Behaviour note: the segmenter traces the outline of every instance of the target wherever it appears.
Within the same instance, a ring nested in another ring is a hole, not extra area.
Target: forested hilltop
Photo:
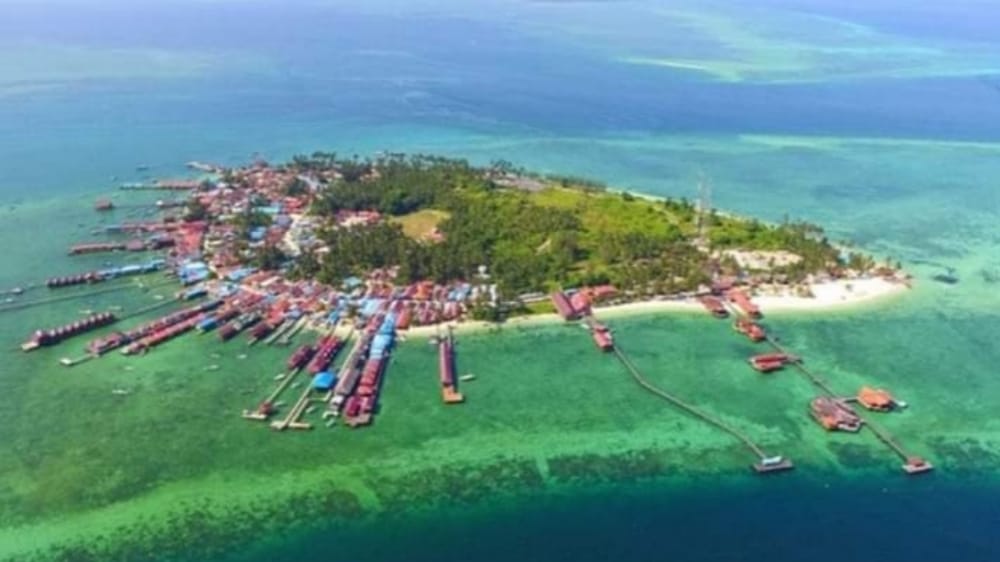
[[[399,281],[475,279],[485,272],[507,296],[571,286],[609,284],[638,293],[665,294],[694,290],[718,277],[753,275],[770,281],[797,282],[812,274],[837,275],[849,268],[860,272],[875,266],[871,259],[854,253],[845,259],[818,226],[803,222],[772,224],[700,209],[688,200],[656,200],[610,191],[602,184],[574,178],[533,175],[503,162],[476,168],[465,161],[424,155],[388,155],[368,160],[337,158],[336,154],[316,153],[297,157],[277,169],[294,178],[285,188],[290,195],[311,191],[309,214],[322,219],[315,246],[303,250],[291,263],[292,274],[336,284],[350,275],[362,276],[375,269],[397,267]],[[336,218],[363,211],[378,211],[380,219],[348,227]],[[757,261],[740,258],[746,253],[754,253]]]

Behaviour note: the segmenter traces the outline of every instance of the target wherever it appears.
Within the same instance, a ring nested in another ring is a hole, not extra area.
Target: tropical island
[[[166,179],[122,186],[123,190],[171,191],[183,197],[157,201],[158,220],[108,224],[96,231],[110,240],[74,245],[69,255],[115,252],[159,252],[162,258],[47,280],[51,290],[164,271],[183,287],[175,296],[189,305],[125,330],[112,330],[86,344],[86,356],[61,359],[69,367],[116,350],[127,356],[143,355],[190,331],[215,332],[223,344],[246,332],[248,345],[299,345],[291,353],[273,391],[242,416],[279,430],[313,428],[306,416],[320,407],[325,425],[367,426],[372,422],[393,347],[404,333],[429,332],[438,348],[441,398],[446,405],[465,401],[458,384],[475,377],[456,373],[453,326],[498,326],[516,316],[581,321],[599,350],[614,353],[642,387],[701,418],[706,416],[648,382],[615,342],[610,328],[595,317],[613,310],[702,307],[717,318],[737,317],[733,327],[753,342],[767,342],[776,352],[751,356],[750,367],[764,374],[793,365],[824,392],[812,411],[825,428],[861,427],[853,409],[758,324],[761,308],[828,306],[879,296],[909,284],[897,266],[834,246],[817,225],[785,220],[778,225],[718,212],[706,202],[641,197],[584,179],[533,174],[501,160],[480,168],[461,160],[422,155],[383,154],[371,159],[339,159],[335,154],[318,152],[274,166],[262,161],[234,169],[193,162],[189,165],[208,174],[199,179]],[[58,328],[37,331],[21,347],[28,352],[124,321],[109,309]],[[757,472],[790,469],[788,459],[768,454],[735,429],[716,419],[705,420],[745,442],[758,458]],[[280,398],[305,371],[313,378],[290,408]],[[885,409],[896,403],[886,391],[868,389],[862,404],[876,396]],[[898,449],[909,470],[925,470],[924,461]],[[313,343],[303,343],[298,335],[307,328],[319,334]],[[103,199],[94,206],[99,212],[113,211],[116,203]],[[148,315],[169,302],[132,312],[129,317]]]
[[[262,270],[283,271],[293,280],[314,279],[331,286],[341,286],[346,279],[386,278],[398,286],[429,280],[441,285],[464,281],[488,287],[466,303],[470,319],[500,321],[512,315],[553,311],[544,296],[553,290],[613,285],[613,302],[690,297],[720,284],[747,284],[761,293],[816,298],[813,287],[824,282],[847,280],[840,287],[870,283],[871,278],[901,280],[898,265],[880,264],[864,253],[843,251],[828,240],[820,227],[804,222],[765,223],[754,219],[724,214],[685,199],[654,199],[608,190],[604,184],[580,178],[536,175],[501,161],[477,168],[464,161],[430,156],[385,155],[371,159],[338,159],[337,154],[317,152],[274,167],[260,161],[247,168],[220,170],[219,180],[204,182],[190,200],[186,221],[207,220],[208,236],[221,229],[226,242],[206,248],[205,257],[217,273],[247,263]],[[832,299],[851,300],[843,292]]]
[[[5,310],[41,306],[123,289],[138,293],[124,308],[102,299],[102,311],[82,310],[74,318],[71,304],[55,307],[68,324],[35,331],[21,349],[78,347],[59,361],[88,373],[128,371],[199,351],[177,379],[205,381],[203,389],[227,380],[225,391],[201,402],[224,411],[210,423],[262,425],[281,432],[327,427],[333,440],[343,428],[396,427],[396,414],[427,415],[431,409],[490,407],[485,390],[498,394],[509,390],[473,353],[456,355],[454,328],[507,326],[535,319],[583,325],[565,333],[591,337],[597,349],[589,359],[603,378],[589,381],[624,386],[620,401],[657,399],[750,455],[755,473],[772,473],[793,468],[785,442],[704,406],[714,395],[695,396],[628,354],[632,341],[612,317],[614,312],[685,309],[733,320],[734,335],[747,343],[719,348],[720,354],[737,355],[749,377],[772,378],[782,369],[803,376],[812,393],[805,411],[824,432],[873,432],[906,474],[924,474],[934,467],[874,420],[908,406],[871,379],[819,374],[775,335],[780,318],[761,320],[762,313],[784,308],[815,309],[874,298],[909,286],[900,266],[837,246],[814,224],[784,220],[776,224],[720,212],[700,200],[658,199],[615,190],[585,179],[534,174],[501,161],[484,166],[433,156],[380,155],[367,160],[317,152],[276,166],[260,161],[236,169],[191,162],[202,176],[126,185],[94,206],[102,222],[92,233],[97,239],[70,246],[71,262],[104,266],[10,291]],[[94,378],[94,384],[121,401],[141,401],[132,373],[115,380]],[[405,402],[379,398],[396,383],[408,388]],[[549,391],[572,386],[553,371]],[[475,345],[483,347],[506,336],[486,334]],[[43,350],[25,361],[59,359]],[[508,391],[530,397],[534,387],[526,385]],[[365,455],[347,445],[336,454]],[[123,223],[139,209],[145,220]],[[151,372],[147,384],[159,386],[159,374]],[[708,328],[698,317],[688,325]]]

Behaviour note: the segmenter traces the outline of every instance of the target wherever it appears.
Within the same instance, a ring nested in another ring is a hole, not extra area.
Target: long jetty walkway
[[[753,469],[759,473],[763,473],[790,469],[794,466],[789,459],[767,453],[746,434],[716,417],[686,402],[674,395],[652,384],[635,365],[619,346],[615,345],[612,351],[635,381],[639,385],[648,392],[668,402],[692,416],[712,425],[734,437],[744,445],[754,454],[758,461],[752,465]],[[589,327],[593,328],[595,321],[592,316],[587,315],[584,320]]]
[[[131,289],[157,289],[172,283],[167,281],[156,284],[145,285],[141,285],[131,280],[124,283],[111,286],[102,287],[98,289],[86,291],[81,291],[66,295],[62,295],[29,301],[15,301],[11,303],[0,305],[0,313],[6,312],[50,304],[58,302],[68,301],[81,299],[114,292],[118,292]]]
[[[889,431],[875,423],[866,415],[858,410],[857,415],[864,421],[864,425],[883,443],[904,461],[902,468],[905,472],[912,474],[927,472],[933,467],[921,458],[906,451]],[[802,359],[797,359],[789,364],[827,396],[831,398],[837,398],[843,395],[836,393],[823,378],[803,364]],[[775,351],[788,355],[794,355],[783,345],[769,333],[766,337],[766,341]],[[731,303],[725,304],[736,317],[746,317],[743,311],[731,305]]]
[[[795,368],[828,396],[835,397],[837,394],[820,376],[805,366],[801,360],[796,360],[790,364]],[[766,340],[776,351],[790,356],[795,355],[791,353],[775,338],[768,333]]]

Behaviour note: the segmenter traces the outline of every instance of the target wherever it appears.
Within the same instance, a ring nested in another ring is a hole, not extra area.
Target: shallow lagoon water
[[[615,554],[636,561],[668,551],[686,559],[729,557],[731,550],[691,548],[692,542],[728,539],[744,545],[752,533],[786,532],[758,521],[748,527],[745,518],[779,509],[781,522],[814,514],[817,504],[831,507],[802,526],[815,530],[851,511],[872,509],[871,498],[889,495],[880,517],[916,525],[931,523],[936,512],[970,517],[994,496],[998,448],[994,376],[996,324],[988,315],[935,299],[953,289],[924,280],[911,292],[886,302],[836,313],[768,315],[768,326],[846,395],[867,382],[885,386],[910,403],[909,410],[879,419],[910,449],[933,460],[940,470],[926,479],[906,479],[898,470],[899,460],[869,435],[830,435],[818,429],[805,412],[815,389],[793,371],[762,378],[744,364],[754,347],[734,335],[728,325],[694,313],[608,318],[618,340],[650,378],[748,432],[766,448],[796,460],[797,472],[760,480],[749,475],[750,456],[739,444],[641,392],[610,356],[599,354],[578,325],[555,325],[459,335],[459,370],[478,375],[463,388],[469,403],[449,409],[438,402],[434,350],[418,337],[404,343],[394,356],[377,423],[367,430],[326,429],[279,435],[237,417],[269,390],[288,350],[262,347],[248,351],[241,339],[223,345],[211,336],[189,336],[141,358],[107,357],[69,369],[55,365],[67,346],[26,355],[10,351],[4,394],[12,408],[4,408],[4,554],[16,559],[27,551],[78,545],[85,550],[56,550],[59,560],[90,551],[93,559],[291,559],[316,550],[349,548],[363,559],[394,560],[409,550],[435,553],[436,558],[552,559],[558,555],[574,556],[600,545],[636,544]],[[61,305],[4,314],[4,338],[12,344],[25,336],[24,323],[56,323],[84,307],[98,309],[109,304],[138,307],[155,301],[139,289]],[[649,527],[676,529],[678,541],[639,541]],[[971,560],[989,543],[959,540],[949,548]],[[844,533],[884,533],[864,520],[855,526],[844,521]],[[93,214],[74,200],[52,205],[74,206],[82,221]],[[132,390],[128,397],[112,396],[112,387]],[[942,364],[942,356],[963,357],[961,363]],[[940,533],[915,541],[942,541]],[[747,550],[748,560],[767,550]]]
[[[27,355],[13,350],[34,328],[64,323],[84,310],[120,304],[126,311],[155,302],[150,292],[134,289],[52,306],[0,313],[0,336],[4,343],[0,412],[0,560],[296,560],[346,556],[361,560],[799,559],[824,556],[833,547],[850,559],[981,560],[998,547],[988,526],[997,524],[1000,383],[996,377],[998,233],[1000,165],[994,99],[979,77],[817,79],[808,84],[730,83],[639,65],[618,67],[619,44],[583,49],[579,43],[467,22],[468,15],[435,20],[442,43],[426,44],[419,34],[392,36],[401,53],[355,54],[347,61],[354,80],[319,72],[297,43],[281,52],[290,66],[274,74],[264,65],[230,65],[231,74],[62,81],[32,96],[5,96],[0,111],[0,239],[7,244],[0,289],[127,258],[65,258],[65,248],[99,223],[138,218],[141,211],[126,208],[102,217],[89,209],[96,197],[109,194],[121,205],[156,197],[109,192],[112,183],[141,178],[140,163],[154,174],[177,174],[188,159],[240,164],[256,153],[275,160],[319,148],[363,154],[382,149],[444,153],[484,163],[499,157],[538,170],[594,177],[620,188],[692,198],[700,171],[711,177],[717,207],[770,219],[803,218],[825,225],[833,237],[900,260],[917,277],[914,290],[884,303],[833,313],[767,316],[768,326],[846,395],[865,383],[887,387],[910,404],[908,411],[879,418],[913,452],[927,456],[939,469],[927,478],[905,479],[898,460],[869,435],[826,435],[805,412],[814,389],[793,371],[760,378],[744,364],[753,348],[724,324],[696,314],[609,318],[618,340],[650,378],[742,429],[797,464],[796,472],[763,479],[750,477],[748,454],[739,444],[642,393],[611,358],[597,353],[580,327],[556,325],[459,336],[459,370],[478,375],[464,389],[469,403],[452,409],[439,404],[433,350],[415,337],[394,354],[377,423],[361,432],[338,428],[279,435],[238,417],[270,389],[288,351],[189,335],[142,358],[107,357],[66,370],[55,361],[80,349],[82,340]],[[366,41],[360,31],[340,35],[331,51],[364,49]],[[949,287],[931,278],[953,267],[961,282]],[[545,74],[539,57],[561,61],[560,72]],[[92,40],[129,45],[142,41],[124,35]],[[200,47],[234,39],[200,37]],[[163,20],[166,28],[197,24]]]

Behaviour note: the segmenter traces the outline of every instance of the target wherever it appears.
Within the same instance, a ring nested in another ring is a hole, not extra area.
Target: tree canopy
[[[334,154],[319,153],[295,158],[289,165],[305,172],[336,168],[337,179],[327,182],[312,205],[312,213],[330,217],[341,211],[376,210],[388,216],[400,216],[426,209],[448,214],[437,227],[441,235],[436,242],[411,238],[395,223],[348,228],[329,227],[319,234],[329,251],[321,260],[310,254],[294,269],[334,283],[349,275],[362,275],[373,268],[398,266],[403,280],[434,279],[440,281],[472,278],[483,265],[507,294],[588,283],[609,282],[634,291],[672,291],[692,289],[708,280],[715,264],[710,254],[696,247],[697,209],[687,200],[652,200],[631,194],[606,191],[602,184],[569,177],[544,180],[541,188],[523,189],[499,186],[493,179],[497,173],[513,174],[513,165],[499,160],[489,168],[479,169],[464,161],[423,155],[388,155],[373,159],[338,160]],[[839,253],[816,226],[804,222],[769,225],[756,220],[711,213],[708,222],[710,246],[715,249],[785,250],[802,256],[803,260],[783,272],[798,277],[838,263]]]

